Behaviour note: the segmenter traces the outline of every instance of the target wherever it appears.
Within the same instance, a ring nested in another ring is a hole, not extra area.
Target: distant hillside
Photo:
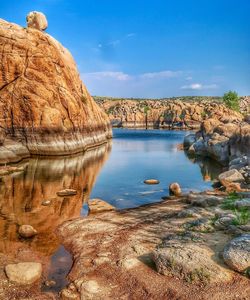
[[[95,96],[94,99],[105,111],[108,115],[113,127],[149,128],[158,128],[199,129],[201,122],[206,119],[213,117],[218,119],[234,117],[238,118],[239,114],[226,108],[222,102],[222,97],[191,96],[156,99],[130,98],[123,98],[103,97]],[[242,109],[245,114],[249,107],[249,103],[250,97],[242,97],[242,103],[244,102]]]

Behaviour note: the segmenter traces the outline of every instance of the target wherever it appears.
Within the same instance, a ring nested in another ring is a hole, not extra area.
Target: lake
[[[168,195],[168,187],[171,182],[177,181],[184,191],[194,191],[207,189],[211,187],[211,182],[221,171],[221,167],[210,160],[198,159],[189,159],[184,152],[178,149],[178,144],[182,143],[184,136],[190,132],[184,131],[113,129],[114,137],[112,141],[99,147],[74,156],[60,157],[37,157],[31,158],[18,164],[24,167],[24,171],[6,176],[0,184],[0,252],[15,256],[25,247],[46,258],[49,263],[46,271],[49,279],[56,279],[57,285],[52,289],[57,292],[67,283],[65,276],[69,270],[72,262],[70,256],[61,245],[55,232],[56,228],[64,221],[87,214],[87,202],[89,198],[100,198],[120,209],[135,207],[143,204],[160,201],[162,197]],[[39,234],[32,239],[26,240],[19,237],[17,228],[23,224],[29,224],[36,228]],[[73,197],[58,197],[56,192],[66,188],[72,188],[77,190],[77,195]],[[157,185],[147,185],[142,182],[150,178],[158,179],[161,183]],[[50,201],[51,205],[44,205],[44,201]]]

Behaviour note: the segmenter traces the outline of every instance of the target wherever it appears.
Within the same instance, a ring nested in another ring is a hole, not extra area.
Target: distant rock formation
[[[199,129],[202,122],[209,118],[222,119],[229,118],[233,120],[241,117],[241,115],[232,111],[226,107],[216,98],[216,102],[212,97],[186,97],[155,100],[112,99],[95,97],[96,102],[104,109],[109,116],[111,123],[113,127],[151,128],[183,129]]]
[[[0,163],[15,162],[31,155],[62,155],[80,152],[91,146],[103,143],[111,136],[110,122],[107,116],[93,100],[80,78],[75,62],[68,50],[52,37],[44,32],[47,26],[47,19],[42,13],[32,12],[27,17],[28,28],[24,28],[0,19],[0,49],[1,53],[0,68]]]

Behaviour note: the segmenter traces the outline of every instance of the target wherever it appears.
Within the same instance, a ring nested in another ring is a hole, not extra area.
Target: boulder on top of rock
[[[42,273],[42,267],[41,263],[27,262],[21,262],[23,263],[11,264],[10,264],[5,267],[5,271],[7,276],[10,281],[18,284],[25,285],[32,284],[37,281],[41,277]]]
[[[19,228],[18,232],[20,236],[26,238],[30,238],[36,235],[37,235],[37,230],[36,230],[30,225],[21,225]]]
[[[232,182],[240,182],[244,181],[244,177],[242,175],[239,171],[235,169],[231,169],[231,170],[221,173],[218,177],[221,183],[223,184],[223,181]]]
[[[27,23],[27,27],[32,28],[43,31],[47,29],[48,25],[48,23],[46,17],[43,13],[34,11],[33,11],[29,13],[26,18]]]
[[[89,212],[94,214],[95,213],[99,213],[104,212],[111,211],[115,210],[115,207],[103,200],[99,199],[91,199],[88,203],[89,208]]]
[[[169,192],[170,196],[177,196],[177,197],[181,195],[182,191],[180,185],[176,182],[172,183],[169,186]]]
[[[74,189],[65,189],[63,190],[59,191],[58,190],[57,195],[61,197],[69,196],[73,196],[77,194],[77,191]]]
[[[155,184],[159,184],[161,182],[159,180],[155,179],[147,179],[143,181],[145,182],[143,183],[151,185]]]
[[[228,266],[234,270],[239,272],[243,272],[250,268],[250,234],[244,234],[230,241],[225,247],[223,253],[223,258],[225,262]]]

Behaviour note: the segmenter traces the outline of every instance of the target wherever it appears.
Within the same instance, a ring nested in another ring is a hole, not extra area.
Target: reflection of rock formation
[[[51,255],[56,249],[59,243],[54,232],[57,226],[68,219],[79,216],[83,202],[87,200],[100,170],[109,153],[110,146],[107,144],[87,152],[85,154],[72,157],[52,158],[34,158],[22,164],[26,166],[24,173],[12,174],[8,176],[4,177],[4,181],[0,186],[0,234],[1,238],[0,247],[0,252],[8,254],[14,254],[20,246],[29,245],[33,249],[38,251],[45,255]],[[38,235],[29,241],[21,241],[17,233],[18,226],[22,224],[29,224],[38,230]],[[60,197],[56,196],[56,192],[66,188],[72,188],[77,190],[77,195],[70,197]],[[41,205],[44,200],[51,200],[51,204],[48,206]]]
[[[220,164],[210,158],[196,157],[189,155],[186,152],[186,154],[190,161],[194,163],[199,165],[203,179],[205,180],[203,181],[212,181],[218,178],[218,175],[222,172],[223,168]]]

